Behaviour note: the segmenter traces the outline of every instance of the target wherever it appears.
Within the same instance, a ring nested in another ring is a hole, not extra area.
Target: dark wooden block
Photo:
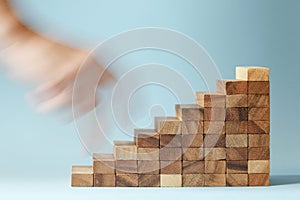
[[[149,129],[136,129],[135,132],[135,145],[136,143],[137,147],[144,148],[155,148],[159,147],[159,135],[155,130]]]
[[[225,174],[226,172],[226,161],[205,161],[205,174]]]
[[[205,172],[205,162],[203,161],[183,161],[182,168],[182,173],[185,174],[204,174]]]
[[[269,134],[270,132],[270,122],[268,121],[248,121],[248,133],[253,134]]]
[[[189,134],[191,135],[182,135],[182,147],[187,148],[198,148],[203,146],[203,135],[201,134],[193,135]]]
[[[159,148],[138,148],[138,152],[137,159],[140,160],[159,160],[159,155],[160,151]]]
[[[224,148],[205,148],[204,150],[204,154],[205,160],[213,160],[211,161],[218,160],[226,160],[226,149]]]
[[[226,100],[225,95],[222,94],[212,93],[197,92],[196,95],[197,104],[202,107],[207,107],[205,108],[212,107],[220,107],[224,108],[225,106]]]
[[[270,85],[269,81],[248,81],[248,94],[270,94]]]
[[[226,126],[225,130],[226,134],[247,134],[247,126],[248,122],[246,121],[226,121]]]
[[[226,108],[226,121],[247,121],[248,119],[248,108]]]
[[[225,122],[223,121],[204,121],[204,133],[207,134],[225,134]]]
[[[194,161],[203,160],[204,158],[204,152],[203,148],[183,148],[183,160],[188,161]]]
[[[248,156],[249,160],[269,160],[270,158],[270,148],[268,147],[250,147],[248,151]]]
[[[238,147],[236,148],[226,148],[226,159],[229,161],[247,161],[248,159],[248,155],[247,157],[248,151],[247,147]]]
[[[204,108],[204,120],[207,121],[225,121],[225,114],[226,116],[225,108]]]
[[[124,174],[137,173],[137,161],[135,160],[117,160],[116,163],[116,174]]]
[[[232,135],[226,135],[226,147],[247,147],[248,145],[248,138],[247,134],[234,134]]]
[[[203,174],[183,174],[182,179],[182,186],[185,187],[199,187],[204,186],[205,180],[205,175]]]
[[[248,107],[270,107],[270,97],[269,95],[253,94],[249,94],[248,97]]]
[[[160,187],[160,176],[159,174],[151,175],[139,174],[138,177],[138,182],[139,187]]]
[[[139,160],[138,163],[138,173],[141,174],[159,174],[160,166],[160,162],[157,160],[152,161],[148,160]]]
[[[182,122],[182,133],[183,135],[187,135],[192,134],[192,135],[199,134],[203,134],[203,121],[186,121]]]
[[[176,160],[178,161],[160,161],[160,170],[161,168],[160,173],[163,174],[182,174],[182,161],[180,160]]]
[[[223,187],[221,186],[226,186],[226,174],[205,174],[205,186],[217,187],[218,186]]]
[[[246,161],[227,161],[227,174],[248,174],[248,162]]]
[[[270,173],[270,161],[268,160],[249,160],[248,163],[248,173],[251,174],[268,173]]]
[[[227,186],[239,186],[237,187],[244,186],[248,186],[248,174],[226,174],[226,178]]]
[[[247,81],[233,80],[217,80],[216,92],[219,93],[227,95],[243,94],[247,94]]]
[[[249,134],[248,137],[249,143],[249,147],[269,147],[270,145],[270,135],[268,134]]]
[[[72,169],[72,177],[71,186],[74,187],[93,187],[94,185],[93,171],[93,167],[91,166],[73,166]]]
[[[115,174],[115,162],[114,155],[112,154],[94,154],[93,157],[93,172],[97,174]]]
[[[226,145],[226,139],[225,135],[212,135],[206,134],[208,135],[204,135],[204,146],[205,148],[209,148],[216,147],[214,148],[221,147],[225,147]]]
[[[116,181],[115,179],[116,175],[114,174],[94,174],[94,187],[115,187],[116,185]]]
[[[270,121],[270,108],[249,108],[248,111],[248,117],[249,121]]]
[[[182,148],[164,148],[160,149],[160,160],[166,161],[175,160],[181,160],[182,158]]]
[[[176,117],[155,117],[155,130],[160,134],[181,134],[181,121]]]
[[[227,108],[232,107],[247,107],[247,104],[248,98],[247,94],[239,94],[237,95],[226,95],[226,106]]]
[[[249,174],[249,186],[270,186],[270,175],[268,174]]]
[[[177,117],[183,121],[198,121],[203,120],[203,107],[202,109],[199,105],[193,104],[177,104],[175,108],[176,109],[176,113]]]
[[[118,175],[117,173],[116,178],[116,186],[119,187],[138,187],[139,183],[138,185],[138,174],[124,174]]]
[[[167,134],[162,134],[164,135],[160,135],[160,147],[166,147],[170,148],[175,147],[182,147],[182,137],[181,135]]]

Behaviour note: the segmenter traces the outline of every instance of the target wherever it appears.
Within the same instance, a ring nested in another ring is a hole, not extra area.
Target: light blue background
[[[272,116],[271,143],[272,148],[271,163],[271,174],[300,174],[299,143],[300,139],[299,128],[299,109],[298,104],[300,86],[298,82],[300,75],[300,34],[299,19],[300,1],[292,0],[186,0],[130,0],[126,1],[108,0],[27,0],[13,2],[18,14],[35,30],[44,30],[43,34],[55,35],[56,39],[70,44],[75,39],[82,42],[75,45],[86,44],[93,46],[104,39],[127,30],[140,27],[162,27],[176,30],[188,35],[204,46],[216,63],[219,68],[223,78],[234,79],[235,65],[254,65],[267,66],[271,68]],[[16,178],[24,180],[35,179],[61,178],[66,179],[70,178],[71,164],[90,164],[90,160],[82,153],[83,149],[75,132],[73,124],[63,125],[57,122],[53,116],[42,116],[34,113],[24,100],[24,95],[29,87],[13,83],[2,74],[0,78],[0,89],[1,93],[0,104],[0,179],[11,179]]]

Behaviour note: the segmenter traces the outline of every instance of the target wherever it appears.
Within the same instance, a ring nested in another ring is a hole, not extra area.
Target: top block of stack
[[[254,81],[269,81],[269,68],[260,67],[244,66],[239,66],[237,67],[236,68],[236,78],[237,80]]]

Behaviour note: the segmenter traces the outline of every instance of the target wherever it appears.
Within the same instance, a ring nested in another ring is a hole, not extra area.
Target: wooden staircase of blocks
[[[72,170],[72,186],[99,187],[187,187],[214,186],[270,186],[270,94],[269,69],[257,67],[236,67],[236,80],[218,80],[216,93],[196,93],[196,105],[176,105],[176,117],[155,117],[155,130],[147,130],[139,129],[135,130],[135,142],[118,141],[114,142],[114,154],[93,154],[93,166],[74,166]]]

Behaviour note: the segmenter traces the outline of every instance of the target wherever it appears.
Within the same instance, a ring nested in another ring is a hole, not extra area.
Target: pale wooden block
[[[117,161],[118,160],[137,160],[137,146],[133,143],[135,142],[123,141],[114,141],[114,155]]]
[[[155,117],[155,130],[160,134],[181,134],[181,126],[182,128],[181,121],[176,117]]]
[[[227,109],[229,107],[247,107],[248,95],[246,94],[240,94],[236,95],[226,95],[226,105]]]
[[[175,107],[176,113],[176,115],[180,120],[185,121],[198,121],[203,120],[203,107],[202,109],[199,105],[193,104],[177,104]]]
[[[226,101],[225,95],[221,94],[213,93],[197,92],[196,95],[196,99],[197,103],[199,106],[208,108],[209,107],[220,107],[224,108],[225,106],[225,99]]]
[[[240,80],[253,81],[269,81],[269,68],[262,67],[248,66],[239,66],[237,67],[236,68],[236,79]]]
[[[204,150],[204,154],[205,160],[225,160],[226,158],[226,149],[224,148],[205,148]]]
[[[171,174],[173,175],[167,174],[162,174],[160,175],[161,183],[161,187],[182,187],[182,175],[180,174]]]
[[[160,154],[159,148],[138,148],[138,152],[137,159],[140,160],[159,160],[159,152]]]
[[[226,135],[226,147],[247,147],[248,145],[248,138],[247,134],[235,134],[233,135]]]
[[[205,186],[214,187],[221,187],[226,186],[226,174],[205,174]]]
[[[91,166],[73,166],[72,169],[72,177],[71,186],[74,187],[92,187],[94,186],[94,182],[93,167]]]
[[[248,173],[250,174],[269,173],[270,173],[270,161],[268,160],[249,160],[248,163]]]

